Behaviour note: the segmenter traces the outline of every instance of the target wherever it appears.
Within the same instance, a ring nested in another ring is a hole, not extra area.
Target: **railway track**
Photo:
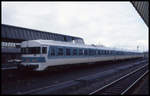
[[[115,69],[109,70],[94,74],[90,74],[92,75],[82,77],[75,79],[67,81],[61,83],[61,82],[57,84],[46,86],[41,87],[39,88],[35,88],[34,90],[34,88],[30,90],[20,91],[15,92],[14,90],[15,95],[16,94],[54,94],[52,93],[56,94],[63,93],[61,94],[68,93],[69,90],[73,87],[78,87],[80,88],[81,86],[84,87],[81,85],[88,84],[89,87],[89,84],[94,83],[95,83],[95,80],[99,78],[102,78],[106,76],[107,78],[107,76],[111,76],[111,74],[114,74],[116,72],[123,72],[121,71],[128,69],[129,67],[129,69],[133,67],[137,67],[140,68],[136,65],[141,65],[142,63],[146,63],[147,61],[148,60],[144,60],[142,61],[141,61],[137,63],[137,62],[133,64],[128,65],[123,67],[123,66],[118,67]],[[89,92],[91,91],[87,91],[87,93]],[[135,68],[134,69],[135,71]]]
[[[148,64],[147,64],[143,66],[142,67],[135,70],[129,73],[114,81],[94,91],[88,94],[91,95],[119,95],[130,94],[127,92],[131,89],[132,89],[133,86],[142,78],[149,72],[148,69]]]
[[[49,94],[49,93],[53,94],[53,91],[55,95],[58,90],[58,92],[64,93],[68,91],[70,89],[71,89],[72,86],[78,86],[82,84],[83,83],[85,82],[80,82],[80,80],[74,81],[75,80],[71,80],[69,81],[57,84],[53,86],[48,86],[34,90],[31,90],[26,92],[20,93],[23,94],[46,94],[44,93]],[[146,66],[148,65],[145,65],[132,72],[120,78],[120,80],[123,79],[129,75],[131,76],[131,73],[133,76],[133,73],[137,73],[135,75],[138,73],[136,72],[140,70],[140,73],[142,69],[142,73],[138,74],[140,75],[144,72],[145,72],[146,69],[147,71],[147,67]],[[84,79],[90,81],[93,77],[93,80],[96,78],[103,76],[98,74],[97,76],[96,74],[91,76],[89,78],[89,75],[87,79],[87,77],[83,77],[82,76],[81,81],[84,81]],[[121,89],[118,85],[117,90],[115,89],[117,88],[113,88],[116,90],[113,92],[117,92],[116,91]],[[133,80],[135,78],[129,78]],[[111,92],[110,94],[115,94]],[[63,91],[62,92],[61,91],[62,89]],[[64,91],[65,90],[68,90],[66,91]],[[138,77],[137,75],[136,77]],[[127,80],[126,82],[128,82]],[[48,87],[48,91],[47,89]],[[112,90],[111,88],[110,90]]]

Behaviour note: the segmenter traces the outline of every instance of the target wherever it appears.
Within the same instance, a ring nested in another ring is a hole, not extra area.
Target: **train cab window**
[[[55,56],[55,48],[51,48],[51,56]]]
[[[42,54],[46,54],[47,52],[47,47],[42,47]]]
[[[60,56],[63,56],[63,48],[58,48],[58,54],[56,55]]]
[[[21,53],[24,54],[28,54],[28,49],[26,48],[21,48]]]
[[[25,48],[21,48],[21,53],[24,54],[25,54]]]
[[[40,47],[29,47],[25,48],[21,48],[21,53],[24,54],[40,54]]]
[[[73,54],[74,56],[77,55],[77,49],[73,49]]]
[[[67,48],[66,49],[66,55],[69,56],[71,55],[71,49]]]
[[[42,48],[38,47],[34,47],[34,48],[30,50],[34,50],[35,48],[35,53],[33,54],[40,54],[40,49]]]
[[[30,47],[28,49],[28,54],[35,54],[36,53],[36,49],[33,50],[33,49],[34,48]]]

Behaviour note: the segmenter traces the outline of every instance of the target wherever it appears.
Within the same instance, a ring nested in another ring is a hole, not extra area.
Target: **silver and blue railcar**
[[[69,64],[88,63],[100,61],[117,60],[123,59],[134,58],[143,57],[143,54],[139,52],[137,52],[121,50],[114,49],[101,47],[90,45],[79,44],[75,44],[71,42],[65,42],[49,40],[30,40],[28,41],[24,41],[21,43],[22,61],[21,66],[27,67],[33,69],[31,70],[40,71],[44,70],[47,68],[51,66],[56,66],[68,64]]]

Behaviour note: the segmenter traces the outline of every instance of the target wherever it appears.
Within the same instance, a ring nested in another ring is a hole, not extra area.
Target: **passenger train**
[[[51,66],[55,66],[62,65],[71,64],[88,63],[100,61],[116,60],[134,58],[143,57],[143,54],[139,52],[128,51],[123,50],[119,50],[111,48],[100,47],[92,45],[80,44],[76,44],[72,42],[66,42],[50,40],[30,40],[28,41],[24,41],[21,43],[22,61],[20,65],[19,64],[19,68],[30,68],[35,71],[41,71],[46,69]]]

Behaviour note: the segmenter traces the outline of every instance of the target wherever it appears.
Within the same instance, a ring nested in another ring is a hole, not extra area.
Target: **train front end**
[[[32,41],[25,41],[21,43],[21,52],[22,56],[21,57],[22,61],[21,64],[18,65],[18,68],[22,70],[29,70],[40,71],[44,70],[45,67],[44,66],[46,62],[47,48],[47,47],[40,44],[41,43],[35,42],[34,40]]]

